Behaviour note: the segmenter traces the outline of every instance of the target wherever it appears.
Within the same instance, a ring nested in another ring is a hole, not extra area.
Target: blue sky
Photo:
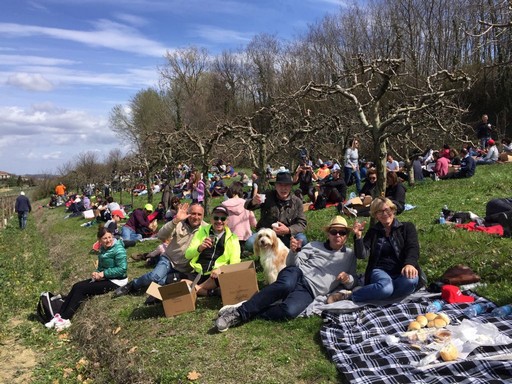
[[[344,0],[95,0],[3,0],[0,19],[0,170],[17,174],[55,172],[81,152],[98,151],[101,158],[113,148],[125,149],[108,127],[109,113],[114,105],[127,103],[138,90],[156,85],[158,77],[157,68],[163,64],[166,51],[193,45],[206,48],[213,55],[225,50],[243,47],[258,33],[271,33],[283,40],[291,40],[325,15],[339,10]]]

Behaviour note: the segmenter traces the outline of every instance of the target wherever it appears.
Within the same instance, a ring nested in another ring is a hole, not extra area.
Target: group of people
[[[293,179],[290,173],[282,172],[277,174],[274,187],[264,193],[255,193],[247,200],[243,198],[243,184],[234,182],[227,191],[229,198],[214,208],[206,223],[204,207],[197,202],[179,204],[172,219],[164,224],[156,235],[161,242],[151,271],[128,282],[126,253],[123,242],[101,225],[97,235],[99,243],[98,265],[89,278],[74,284],[60,312],[45,326],[61,330],[70,326],[72,317],[87,297],[111,292],[114,298],[146,289],[153,281],[161,285],[183,280],[191,285],[196,280],[195,288],[199,296],[219,295],[218,278],[221,266],[240,262],[242,249],[252,250],[254,239],[251,229],[272,228],[276,234],[290,249],[286,267],[279,274],[276,282],[265,287],[246,302],[238,306],[223,307],[216,322],[217,330],[222,331],[257,317],[272,320],[292,319],[297,316],[319,295],[329,295],[329,302],[344,299],[360,302],[401,297],[411,293],[420,286],[419,249],[414,225],[400,222],[395,218],[398,208],[389,198],[376,197],[371,204],[370,213],[377,223],[362,236],[366,223],[356,222],[351,229],[344,217],[336,216],[324,227],[327,240],[309,242],[304,233],[307,225],[301,201],[292,191]],[[364,286],[360,287],[356,275],[356,258],[369,258]],[[350,234],[354,235],[354,249],[347,247],[347,241]],[[143,216],[151,212],[146,205],[139,213]],[[261,210],[260,220],[256,221],[253,210]],[[132,237],[132,229],[129,225],[126,230]],[[130,217],[139,217],[136,209]],[[146,304],[151,304],[156,299],[148,299]]]

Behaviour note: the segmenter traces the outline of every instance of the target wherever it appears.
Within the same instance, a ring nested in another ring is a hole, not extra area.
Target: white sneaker
[[[45,327],[49,329],[50,329],[54,328],[57,321],[61,319],[60,314],[56,313],[53,318],[49,322],[45,323]]]
[[[218,317],[220,317],[228,311],[239,307],[248,300],[244,300],[236,304],[230,305],[226,305],[221,308],[218,313]]]
[[[59,332],[70,327],[71,325],[71,324],[70,320],[66,319],[63,319],[59,317],[60,318],[56,321],[55,326],[56,331]]]

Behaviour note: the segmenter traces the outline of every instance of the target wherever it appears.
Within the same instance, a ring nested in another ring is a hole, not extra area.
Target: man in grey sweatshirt
[[[328,238],[325,242],[311,242],[299,251],[300,243],[293,237],[290,242],[290,252],[287,259],[287,267],[281,270],[275,282],[265,287],[249,300],[241,304],[225,306],[219,311],[219,316],[215,323],[218,331],[223,332],[231,327],[251,320],[256,317],[268,320],[288,320],[296,317],[313,301],[316,296],[323,295],[343,287],[349,289],[355,285],[356,267],[356,258],[352,250],[345,245],[350,230],[345,219],[337,215],[325,228]]]

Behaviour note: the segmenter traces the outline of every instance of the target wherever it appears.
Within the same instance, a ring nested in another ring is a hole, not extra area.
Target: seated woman
[[[96,270],[92,272],[91,278],[75,283],[70,292],[66,297],[59,313],[55,315],[51,321],[44,325],[48,328],[54,328],[58,331],[68,328],[71,324],[70,320],[75,314],[82,302],[91,296],[104,294],[126,284],[127,284],[127,261],[126,252],[122,242],[115,239],[113,234],[109,232],[106,228],[100,227],[96,236],[101,244],[98,257],[98,266]]]
[[[229,216],[227,223],[230,230],[238,237],[242,249],[246,240],[253,234],[251,229],[256,227],[257,221],[253,211],[248,210],[244,208],[245,200],[243,197],[243,186],[241,182],[235,182],[227,189],[227,195],[228,199],[223,202],[221,205],[227,209]]]
[[[330,303],[341,300],[351,300],[357,303],[371,302],[377,300],[388,300],[403,297],[411,294],[424,284],[424,280],[420,279],[421,273],[418,261],[419,257],[419,243],[416,229],[413,223],[399,221],[395,217],[397,207],[390,199],[383,197],[377,197],[371,204],[371,216],[377,220],[376,224],[369,229],[363,239],[362,233],[366,223],[355,222],[353,227],[354,237],[354,251],[357,258],[368,258],[368,263],[365,274],[365,285],[352,291],[346,290],[330,295],[327,302]]]
[[[391,200],[396,207],[396,214],[402,213],[405,207],[406,199],[406,189],[404,185],[400,182],[396,173],[388,171],[386,174],[386,187],[385,196]]]

